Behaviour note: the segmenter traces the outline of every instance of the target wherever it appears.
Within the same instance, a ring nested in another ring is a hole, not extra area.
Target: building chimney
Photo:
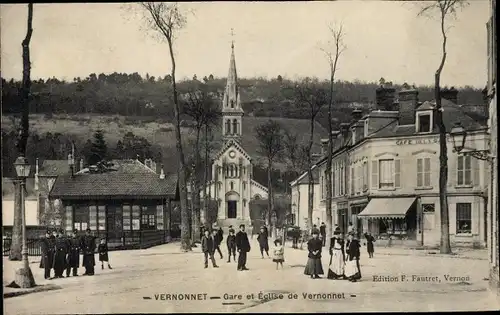
[[[376,110],[389,111],[394,110],[393,106],[395,99],[396,89],[392,86],[392,82],[386,82],[382,77],[379,82],[380,82],[380,86],[376,90]]]
[[[452,87],[449,89],[445,87],[441,91],[441,97],[455,104],[458,104],[458,90],[457,90],[453,87]]]
[[[165,179],[165,175],[163,165],[161,166],[161,170],[159,178],[161,179]]]
[[[406,83],[404,83],[402,90],[400,90],[398,94],[399,104],[399,112],[398,119],[399,125],[411,125],[415,124],[416,114],[416,110],[418,102],[418,91],[415,87],[411,87]]]
[[[362,111],[359,109],[354,109],[352,112],[352,117],[355,122],[359,121],[362,117]]]
[[[339,127],[340,129],[340,133],[345,140],[348,136],[349,132],[349,128],[350,124],[348,123],[341,123]]]
[[[321,154],[323,155],[327,154],[328,150],[328,147],[329,139],[321,139]]]

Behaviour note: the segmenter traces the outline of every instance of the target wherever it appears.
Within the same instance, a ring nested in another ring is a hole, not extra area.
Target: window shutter
[[[430,158],[425,158],[424,161],[424,184],[426,187],[430,187],[431,185],[431,173],[432,175],[431,168],[431,163]]]
[[[423,186],[423,180],[422,176],[423,170],[423,166],[422,159],[417,159],[417,187],[419,187]]]
[[[355,182],[355,170],[353,166],[351,166],[351,170],[350,183],[350,194],[352,195],[354,194]]]
[[[371,164],[371,185],[373,189],[378,189],[378,160],[374,160]]]
[[[473,183],[472,181],[473,186],[480,186],[480,165],[479,160],[474,157],[471,157],[471,163],[472,179]]]
[[[401,174],[400,165],[400,161],[401,160],[397,159],[395,160],[394,161],[394,168],[395,172],[394,177],[395,187],[398,188],[400,187],[401,183]]]

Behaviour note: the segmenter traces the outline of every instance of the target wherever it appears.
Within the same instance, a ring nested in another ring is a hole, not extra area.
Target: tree
[[[104,139],[104,135],[102,130],[98,129],[94,134],[90,149],[90,155],[86,157],[87,161],[88,161],[89,165],[95,165],[99,162],[103,160],[107,157],[107,147],[106,143]]]
[[[267,164],[268,194],[268,208],[266,214],[266,225],[269,225],[271,217],[271,213],[274,209],[273,199],[274,199],[272,184],[272,172],[273,166],[281,157],[283,152],[284,144],[283,138],[284,138],[283,128],[280,123],[274,120],[269,120],[268,122],[260,125],[255,128],[256,136],[259,144],[258,151],[266,160]]]
[[[176,73],[176,62],[174,52],[174,42],[176,33],[185,26],[187,20],[185,14],[182,13],[177,3],[147,2],[141,2],[140,6],[144,12],[143,16],[149,28],[156,32],[168,45],[171,64],[171,85],[173,96],[175,123],[176,148],[178,152],[179,166],[178,176],[179,180],[179,189],[181,213],[181,250],[186,251],[191,251],[191,244],[189,232],[189,219],[187,193],[186,168],[186,164],[181,135],[181,110],[177,94]]]
[[[308,183],[308,226],[312,228],[313,222],[312,216],[313,210],[314,191],[313,164],[312,147],[314,143],[314,130],[316,118],[324,105],[328,103],[327,94],[323,86],[321,86],[317,80],[313,80],[309,78],[305,78],[300,83],[295,85],[292,89],[294,94],[294,100],[297,104],[297,107],[303,107],[308,115],[308,118],[310,122],[310,129],[309,140],[305,147],[307,161]]]
[[[326,170],[326,222],[326,233],[327,237],[326,241],[326,245],[329,249],[330,236],[332,235],[333,222],[332,213],[332,199],[333,195],[332,186],[333,179],[332,178],[333,143],[333,126],[332,108],[334,97],[334,88],[335,76],[339,59],[345,48],[343,41],[344,33],[342,23],[337,29],[329,27],[331,38],[333,42],[333,51],[329,49],[323,49],[328,61],[330,69],[330,86],[328,102],[328,124],[327,122],[329,138],[328,139],[328,146]]]
[[[30,43],[33,31],[32,23],[33,19],[33,3],[29,3],[28,6],[27,32],[22,44],[22,51],[23,69],[22,84],[19,92],[20,96],[21,109],[22,113],[21,118],[21,124],[18,135],[17,144],[17,150],[20,156],[26,157],[26,148],[29,135],[29,112],[30,100],[31,82],[30,75],[31,71],[30,52]],[[14,203],[15,207],[13,225],[12,239],[9,257],[9,260],[22,260],[22,214],[21,185],[17,180],[14,185],[15,187],[15,199]],[[32,274],[29,279],[33,278]]]
[[[447,55],[447,33],[448,29],[445,24],[448,17],[455,17],[457,10],[467,5],[467,2],[462,0],[436,0],[426,4],[420,11],[418,15],[421,16],[437,11],[440,23],[440,30],[442,37],[441,47],[442,51],[440,62],[434,76],[434,95],[436,103],[436,122],[439,132],[439,145],[440,149],[439,158],[440,169],[439,176],[439,194],[440,206],[441,226],[440,249],[440,253],[447,254],[452,254],[451,249],[449,231],[449,212],[447,196],[448,164],[446,134],[446,129],[443,118],[443,110],[441,102],[441,88],[440,84],[441,74],[445,64]]]
[[[283,144],[285,156],[287,157],[287,164],[288,168],[293,174],[295,179],[305,170],[307,147],[301,144],[298,138],[298,134],[293,132],[288,128],[284,128],[284,135]]]
[[[191,178],[192,186],[191,197],[192,207],[191,211],[193,215],[192,224],[193,240],[198,241],[199,235],[201,202],[200,204],[200,195],[202,187],[201,182],[203,175],[202,159],[200,154],[201,150],[200,144],[202,132],[208,133],[208,129],[216,125],[220,116],[220,110],[214,93],[208,85],[193,79],[192,83],[186,86],[185,93],[181,94],[183,113],[194,120],[195,138],[192,160],[192,167]],[[207,135],[204,139],[207,140]]]

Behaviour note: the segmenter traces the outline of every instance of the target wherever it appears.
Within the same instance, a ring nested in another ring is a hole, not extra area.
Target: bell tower
[[[231,42],[231,53],[229,69],[222,105],[222,129],[224,142],[233,139],[240,143],[241,143],[242,131],[242,117],[244,112],[241,106],[240,97],[237,79],[237,75],[234,48],[234,41]],[[232,29],[230,35],[234,35]]]

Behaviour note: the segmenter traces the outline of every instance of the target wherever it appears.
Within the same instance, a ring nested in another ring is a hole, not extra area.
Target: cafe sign
[[[420,138],[414,139],[416,138],[410,139],[402,139],[396,140],[396,145],[413,145],[432,144],[438,144],[439,142],[439,136],[435,136],[437,137],[427,138]],[[451,138],[447,137],[447,142],[451,142]]]

